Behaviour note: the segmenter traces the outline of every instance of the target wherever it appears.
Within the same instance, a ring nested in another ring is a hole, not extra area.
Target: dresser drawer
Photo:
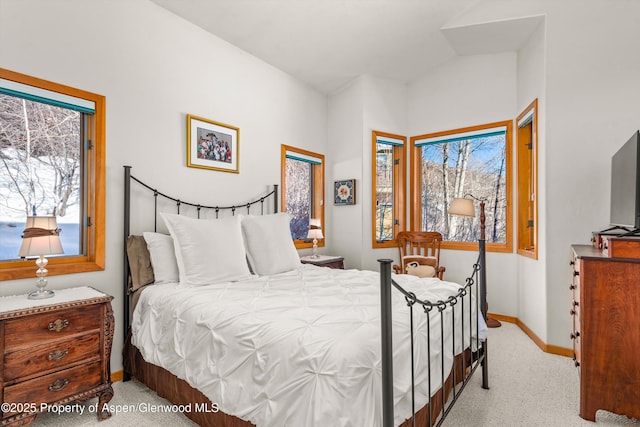
[[[100,333],[92,333],[80,337],[57,341],[52,343],[5,354],[4,359],[4,381],[11,381],[20,378],[53,370],[61,369],[76,363],[93,359],[98,360],[100,356]]]
[[[42,343],[67,337],[87,331],[101,329],[103,305],[92,305],[84,307],[76,307],[50,313],[46,313],[5,321],[5,353],[19,349],[32,348],[34,343]]]
[[[571,288],[573,289],[573,300],[579,303],[580,299],[580,293],[581,271],[581,262],[579,259],[575,259],[573,263],[572,278]]]
[[[102,383],[101,372],[101,362],[82,365],[57,372],[4,388],[4,397],[3,402],[12,403],[35,403],[39,407],[43,403],[52,403],[71,396],[79,392],[83,392],[98,386]],[[3,417],[8,417],[16,413],[3,413]]]
[[[572,307],[571,312],[573,316],[574,324],[574,330],[579,330],[580,328],[580,311],[581,313],[579,302],[575,301],[574,300]]]
[[[578,336],[578,337],[574,339],[574,361],[575,365],[579,370],[580,373],[581,361],[581,339],[579,335]]]
[[[575,254],[576,253],[572,253],[571,256],[571,260],[570,264],[574,272],[575,272],[579,273],[581,269],[580,260]]]

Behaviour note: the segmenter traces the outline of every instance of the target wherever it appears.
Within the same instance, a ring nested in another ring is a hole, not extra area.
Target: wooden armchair
[[[439,232],[417,231],[405,231],[397,233],[396,240],[399,248],[400,258],[400,265],[393,265],[395,274],[402,274],[406,273],[407,263],[411,261],[424,260],[424,264],[433,266],[435,270],[435,276],[442,280],[446,268],[440,265],[440,246],[442,239],[442,234]]]

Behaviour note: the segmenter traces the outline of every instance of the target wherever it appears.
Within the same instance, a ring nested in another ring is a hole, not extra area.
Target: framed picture
[[[187,115],[187,166],[190,167],[214,170],[235,173],[239,173],[239,128],[199,117]]]
[[[354,205],[356,202],[356,179],[351,179],[349,180],[339,180],[334,182],[334,205]]]

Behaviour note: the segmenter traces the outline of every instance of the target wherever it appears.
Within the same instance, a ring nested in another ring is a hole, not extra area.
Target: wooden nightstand
[[[2,396],[1,425],[23,426],[32,422],[38,413],[47,410],[47,405],[62,405],[77,401],[81,402],[97,396],[99,400],[96,412],[99,420],[108,418],[112,414],[102,406],[109,402],[113,396],[110,378],[110,356],[114,330],[114,320],[111,304],[112,297],[89,287],[57,290],[54,297],[46,300],[28,300],[26,295],[4,297],[0,298],[0,394]]]
[[[316,258],[309,256],[301,257],[301,262],[305,264],[312,264],[317,266],[338,269],[344,269],[344,258],[339,256],[330,256],[320,255]]]

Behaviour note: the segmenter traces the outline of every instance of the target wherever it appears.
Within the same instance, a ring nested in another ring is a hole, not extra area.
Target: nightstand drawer
[[[320,266],[324,267],[336,269],[344,269],[344,264],[343,260],[339,260],[337,261],[329,262],[322,265]]]
[[[5,354],[4,359],[4,380],[9,381],[35,374],[43,373],[52,370],[60,369],[82,361],[88,361],[92,359],[99,360],[100,356],[100,337],[99,333],[92,333],[76,338],[69,339]]]
[[[44,343],[51,340],[55,340],[76,334],[92,330],[97,330],[101,328],[103,306],[99,305],[89,305],[91,306],[73,308],[50,313],[46,313],[5,321],[5,352],[23,348],[32,348],[34,343]]]
[[[311,256],[307,256],[300,259],[303,264],[310,264],[315,265],[321,267],[326,267],[336,269],[344,269],[344,258],[339,256],[332,256],[320,255],[315,258]]]
[[[96,362],[89,364],[83,365],[60,371],[11,386],[5,388],[3,402],[12,403],[36,403],[39,409],[40,403],[51,403],[98,386],[102,383],[101,372],[101,362]],[[3,418],[11,415],[15,415],[15,413],[3,413]]]

